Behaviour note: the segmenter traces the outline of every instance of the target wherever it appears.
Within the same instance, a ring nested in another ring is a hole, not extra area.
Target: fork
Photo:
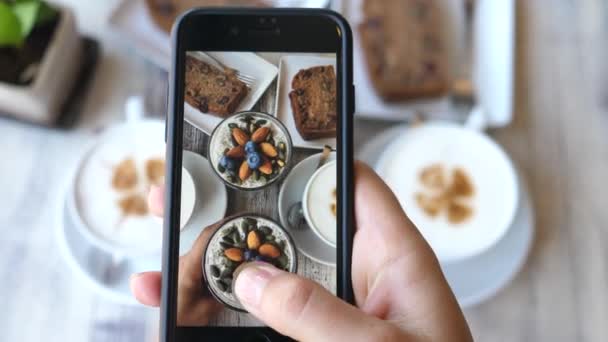
[[[215,62],[215,63],[226,71],[229,72],[234,73],[237,78],[238,79],[246,84],[251,87],[255,82],[256,81],[255,77],[243,73],[238,70],[228,67],[222,63],[217,59],[210,54],[206,54],[209,58]]]

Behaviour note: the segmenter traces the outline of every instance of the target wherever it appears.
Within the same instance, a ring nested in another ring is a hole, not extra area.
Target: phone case
[[[217,15],[242,15],[322,17],[330,20],[340,28],[341,43],[337,74],[342,96],[338,106],[342,120],[338,120],[338,176],[337,187],[342,200],[339,204],[338,227],[341,227],[337,240],[337,263],[338,267],[337,280],[337,296],[350,303],[354,303],[354,299],[351,281],[351,254],[354,231],[353,174],[353,144],[352,140],[354,105],[354,87],[352,83],[352,33],[347,21],[338,14],[330,10],[318,9],[196,9],[183,14],[178,20],[172,31],[172,57],[173,63],[170,73],[170,87],[168,109],[166,124],[167,159],[166,180],[167,191],[169,195],[165,196],[165,210],[163,237],[162,270],[162,291],[160,316],[161,322],[160,341],[199,341],[202,335],[208,341],[216,340],[243,341],[287,341],[292,340],[280,335],[269,328],[249,328],[237,327],[215,328],[192,328],[176,327],[179,232],[178,223],[180,214],[181,174],[183,118],[184,81],[183,70],[185,49],[183,39],[184,22],[198,16]],[[319,38],[310,36],[311,42]]]

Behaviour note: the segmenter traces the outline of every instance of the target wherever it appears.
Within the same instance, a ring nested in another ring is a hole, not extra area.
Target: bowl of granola
[[[244,214],[225,221],[212,235],[207,245],[202,261],[204,280],[206,285],[212,295],[219,301],[231,309],[239,311],[245,311],[241,304],[232,291],[233,276],[236,269],[245,263],[252,262],[265,262],[285,271],[295,273],[297,269],[297,254],[295,245],[292,239],[282,226],[273,220],[256,214]]]
[[[208,159],[217,175],[229,186],[236,189],[250,191],[265,188],[279,179],[285,174],[291,161],[292,141],[287,129],[278,119],[268,114],[248,111],[239,113],[223,120],[212,132],[208,146]]]

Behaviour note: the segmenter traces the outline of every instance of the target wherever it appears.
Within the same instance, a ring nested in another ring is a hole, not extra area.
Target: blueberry
[[[255,142],[251,141],[248,141],[245,145],[245,152],[248,154],[256,153],[258,150],[258,146]]]
[[[265,257],[261,255],[257,255],[254,259],[255,261],[262,262],[268,262],[267,258],[265,258]]]
[[[262,159],[259,153],[256,152],[248,154],[247,158],[247,162],[250,168],[256,170],[254,169],[258,169],[261,165],[262,163]]]
[[[226,169],[226,170],[230,170],[232,171],[236,170],[237,166],[237,161],[232,158],[225,156],[223,156],[220,160],[220,165]]]
[[[251,261],[257,259],[255,258],[259,256],[257,252],[258,251],[252,250],[246,250],[244,253],[244,259],[247,261]]]

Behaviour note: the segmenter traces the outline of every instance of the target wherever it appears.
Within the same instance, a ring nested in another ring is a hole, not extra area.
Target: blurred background
[[[441,28],[448,32],[445,44],[453,80],[449,92],[432,99],[413,99],[391,104],[380,99],[369,79],[363,49],[355,27],[366,19],[360,8],[362,1],[330,1],[276,0],[279,6],[329,7],[342,13],[355,29],[355,81],[357,88],[356,138],[357,157],[373,164],[378,161],[369,156],[386,146],[394,134],[421,122],[443,120],[482,132],[502,147],[517,170],[519,195],[517,213],[504,234],[492,247],[465,260],[441,262],[478,341],[608,341],[608,213],[605,200],[608,144],[608,2],[601,0],[566,1],[456,0],[437,1],[442,9]],[[159,311],[138,306],[129,298],[122,254],[106,253],[70,227],[76,225],[67,199],[80,161],[101,133],[133,116],[162,121],[166,113],[167,69],[170,62],[168,36],[153,18],[172,9],[160,5],[165,1],[123,0],[91,1],[64,0],[24,1],[17,7],[12,1],[0,0],[0,190],[0,306],[5,314],[0,322],[0,341],[154,341]]]

